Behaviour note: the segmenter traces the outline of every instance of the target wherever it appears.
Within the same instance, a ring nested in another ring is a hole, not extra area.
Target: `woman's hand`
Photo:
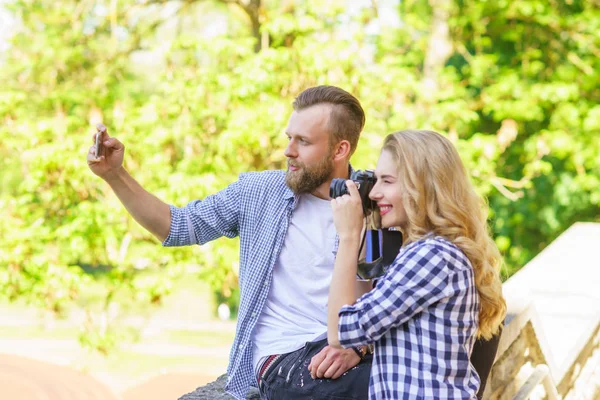
[[[341,240],[346,239],[352,239],[359,238],[363,228],[364,222],[364,218],[362,204],[358,190],[355,183],[351,180],[347,180],[346,185],[350,195],[345,195],[331,200],[334,223],[338,234]]]

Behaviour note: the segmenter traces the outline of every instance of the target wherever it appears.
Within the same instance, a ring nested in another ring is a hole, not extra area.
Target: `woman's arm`
[[[342,306],[354,304],[357,298],[364,293],[360,293],[356,283],[357,265],[357,256],[360,244],[360,234],[356,237],[340,238],[339,248],[335,262],[329,294],[328,309],[328,344],[333,347],[341,348],[338,336],[338,328],[339,318],[338,314]]]
[[[333,347],[340,348],[338,334],[339,312],[342,306],[354,304],[357,298],[361,295],[365,288],[360,289],[356,281],[357,269],[357,261],[360,244],[361,233],[363,229],[364,219],[361,199],[354,181],[348,180],[346,183],[349,194],[331,200],[334,222],[340,240],[330,287],[328,306],[328,344]]]
[[[452,248],[448,253],[447,245],[431,240],[423,240],[410,245],[401,252],[384,276],[379,279],[376,287],[353,304],[343,306],[339,314],[339,325],[338,338],[342,347],[354,346],[377,341],[391,329],[400,326],[418,314],[445,298],[464,295],[472,283],[469,261],[458,261],[461,255]],[[467,307],[475,307],[472,295]],[[449,263],[448,258],[453,259],[453,263]],[[453,318],[457,318],[452,310]]]
[[[373,281],[363,281],[355,279],[356,292],[356,296],[357,300],[359,298],[373,289]]]

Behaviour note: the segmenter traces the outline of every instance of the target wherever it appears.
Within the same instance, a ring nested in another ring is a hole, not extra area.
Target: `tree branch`
[[[491,182],[494,187],[503,195],[507,198],[513,201],[516,201],[524,196],[523,192],[522,191],[512,192],[505,187],[502,183],[501,180],[503,178],[496,177],[492,177],[490,182]]]

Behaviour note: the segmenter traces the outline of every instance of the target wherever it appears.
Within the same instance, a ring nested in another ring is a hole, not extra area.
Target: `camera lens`
[[[337,178],[332,180],[330,187],[330,197],[332,198],[336,198],[348,193],[348,191],[345,183],[345,179],[341,179]]]

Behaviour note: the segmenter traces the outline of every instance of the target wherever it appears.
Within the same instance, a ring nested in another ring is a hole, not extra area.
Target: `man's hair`
[[[320,104],[329,104],[332,106],[328,122],[328,127],[331,134],[330,147],[342,140],[347,140],[350,144],[350,154],[354,153],[362,130],[365,124],[365,115],[362,107],[358,99],[351,94],[340,88],[333,86],[318,86],[309,88],[300,93],[293,103],[294,110],[299,111]]]

